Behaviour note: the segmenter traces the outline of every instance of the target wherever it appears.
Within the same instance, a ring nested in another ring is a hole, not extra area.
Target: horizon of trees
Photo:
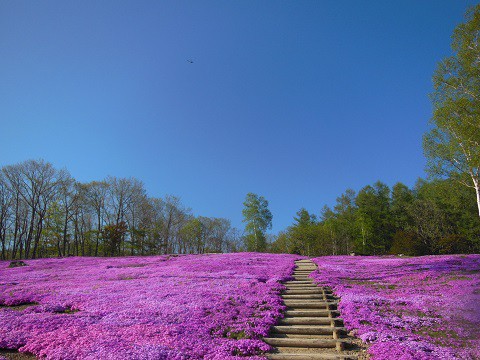
[[[412,189],[401,183],[395,184],[391,189],[385,184],[379,181],[372,185],[364,186],[357,194],[353,189],[348,189],[336,199],[336,203],[333,208],[324,206],[319,217],[303,208],[298,211],[293,224],[279,234],[270,246],[270,251],[280,253],[295,253],[308,256],[357,254],[370,255],[402,254],[412,256],[438,254],[471,253],[480,252],[480,223],[473,189],[465,187],[453,179],[427,181],[420,178]]]
[[[168,195],[163,198],[149,197],[142,182],[135,178],[125,178],[109,177],[103,180],[84,183],[77,182],[65,169],[57,170],[49,163],[42,160],[28,160],[21,163],[2,167],[0,171],[0,260],[60,256],[107,256],[146,255],[176,253],[181,254],[215,252],[235,252],[241,247],[242,234],[238,229],[232,228],[229,219],[193,215],[190,209],[184,206],[179,197]]]
[[[480,223],[473,189],[463,186],[453,179],[427,181],[420,178],[412,189],[399,182],[391,188],[379,181],[358,191],[347,189],[336,201],[333,207],[324,206],[318,217],[303,208],[296,213],[293,224],[276,236],[267,234],[266,230],[271,227],[272,214],[268,209],[268,201],[262,197],[252,193],[247,194],[242,213],[246,224],[244,232],[232,227],[228,219],[193,215],[190,209],[184,206],[178,197],[168,195],[163,198],[148,197],[142,182],[138,179],[109,177],[101,181],[76,182],[66,170],[57,170],[49,163],[42,160],[29,160],[18,164],[5,166],[0,171],[0,260],[61,256],[121,256],[250,251],[293,253],[310,256],[358,254],[371,255],[397,254],[420,255],[480,252]]]

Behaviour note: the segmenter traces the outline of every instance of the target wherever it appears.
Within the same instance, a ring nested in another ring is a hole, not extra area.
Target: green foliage
[[[414,232],[403,231],[399,230],[394,235],[392,241],[392,246],[390,250],[390,254],[401,254],[409,256],[416,256],[428,254],[428,250],[425,245],[420,239],[416,233]]]
[[[204,232],[204,228],[202,222],[197,218],[192,218],[183,226],[179,232],[179,235],[183,244],[188,244],[193,245],[196,251],[194,252],[201,253],[205,246]]]
[[[466,22],[456,27],[452,39],[452,48],[455,54],[439,63],[433,77],[434,91],[431,95],[434,109],[431,121],[431,129],[424,137],[424,150],[428,161],[427,166],[429,173],[435,177],[447,177],[454,179],[467,186],[475,188],[477,195],[477,205],[480,213],[480,172],[480,67],[478,66],[480,58],[480,5],[476,5],[469,10],[466,15]]]
[[[124,237],[128,230],[127,226],[125,222],[121,222],[117,224],[105,225],[102,231],[102,236],[105,246],[105,255],[114,256],[121,254],[121,250],[120,246]]]
[[[244,209],[242,210],[243,220],[246,224],[245,229],[246,234],[244,238],[247,251],[266,251],[267,247],[266,232],[267,229],[271,229],[273,216],[268,208],[268,201],[263,197],[253,193],[248,193],[244,202]]]
[[[388,251],[391,244],[390,241],[393,228],[391,220],[390,197],[390,189],[383,182],[377,182],[372,186],[367,186],[360,190],[356,198],[357,212],[357,225],[360,230],[360,236],[356,242],[356,251],[363,253],[383,254]]]
[[[456,234],[452,234],[440,239],[438,243],[439,254],[451,254],[468,253],[472,252],[472,243],[468,239],[461,235]]]
[[[302,208],[297,213],[297,217],[294,218],[295,224],[289,229],[289,233],[292,240],[290,252],[294,253],[310,255],[315,247],[316,231],[316,219],[315,215],[309,213],[306,209]]]
[[[475,252],[480,250],[480,224],[472,191],[452,179],[431,181],[419,180],[412,190],[400,183],[395,184],[392,189],[380,182],[362,188],[357,195],[349,189],[339,197],[333,210],[325,206],[319,220],[305,209],[300,209],[294,218],[294,223],[284,232],[280,233],[271,247],[271,251],[294,253],[310,256],[321,255],[348,254],[353,251],[359,254],[371,255],[378,254],[402,254],[412,256],[419,255]]]

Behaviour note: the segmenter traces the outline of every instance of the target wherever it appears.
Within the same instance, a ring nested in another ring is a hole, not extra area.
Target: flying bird
[[[192,64],[195,62],[191,59],[187,59],[187,62],[191,64]]]

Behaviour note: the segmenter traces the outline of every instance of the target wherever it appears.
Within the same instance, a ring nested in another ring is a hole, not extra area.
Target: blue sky
[[[108,175],[140,178],[151,196],[177,195],[198,215],[230,218],[234,226],[241,227],[242,203],[247,192],[255,192],[269,199],[275,233],[291,224],[295,212],[302,207],[318,214],[324,204],[334,205],[335,199],[347,188],[359,189],[380,179],[390,186],[400,180],[411,187],[418,177],[425,177],[421,139],[431,115],[431,78],[437,62],[450,54],[450,37],[455,26],[462,21],[465,11],[475,1],[336,1],[3,1],[0,6],[0,166],[42,157],[59,168],[66,167],[78,181],[100,180]]]

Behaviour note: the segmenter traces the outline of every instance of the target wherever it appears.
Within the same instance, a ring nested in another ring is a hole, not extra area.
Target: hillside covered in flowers
[[[346,326],[369,345],[369,351],[373,359],[429,360],[440,359],[480,359],[480,255],[449,255],[406,258],[392,257],[354,257],[348,256],[322,257],[314,259],[319,268],[312,276],[319,284],[332,287],[334,291],[341,299],[339,307]]]
[[[279,282],[288,278],[293,270],[295,256],[247,253],[238,254],[112,258],[74,258],[29,260],[24,267],[9,268],[9,262],[0,262],[0,349],[14,349],[50,359],[239,359],[249,354],[254,359],[271,348],[259,339],[267,333],[271,325],[275,323],[284,308],[278,295],[283,287]]]

